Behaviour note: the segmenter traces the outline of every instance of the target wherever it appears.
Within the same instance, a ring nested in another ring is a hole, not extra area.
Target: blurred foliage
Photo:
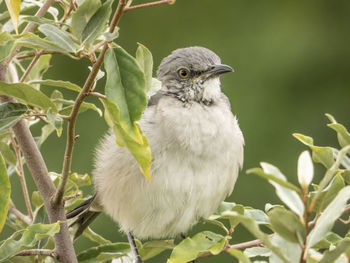
[[[350,180],[346,167],[348,158],[343,157],[341,171],[337,168],[323,178],[324,164],[329,172],[345,152],[333,150],[337,143],[331,131],[323,129],[324,118],[322,113],[329,112],[338,118],[346,127],[350,127],[349,111],[350,83],[349,67],[350,55],[350,37],[348,30],[350,23],[350,2],[343,0],[301,1],[246,1],[178,0],[175,6],[166,6],[130,11],[121,21],[118,42],[129,54],[135,54],[136,42],[141,42],[152,51],[155,66],[173,49],[195,45],[204,46],[215,51],[224,62],[235,69],[234,75],[222,79],[223,91],[230,97],[233,112],[237,115],[246,140],[245,155],[245,168],[253,167],[261,160],[274,163],[284,171],[284,177],[274,167],[264,162],[261,169],[252,170],[271,182],[280,198],[290,210],[272,205],[263,213],[266,203],[282,203],[276,197],[272,187],[257,177],[247,176],[243,170],[230,200],[246,206],[260,208],[251,214],[258,216],[250,220],[249,208],[234,204],[222,210],[211,222],[217,226],[200,225],[191,232],[192,239],[208,241],[202,235],[195,234],[204,229],[216,232],[218,224],[222,229],[220,218],[229,219],[230,226],[241,223],[253,233],[238,227],[229,242],[233,244],[256,237],[262,239],[268,238],[265,233],[260,233],[254,224],[265,225],[270,220],[272,230],[278,233],[271,241],[266,241],[266,250],[259,247],[248,249],[243,253],[232,248],[227,252],[245,262],[256,255],[266,255],[274,262],[280,262],[276,255],[281,254],[288,256],[288,251],[296,251],[295,244],[306,237],[304,229],[305,223],[296,215],[302,216],[304,212],[297,207],[290,206],[288,201],[302,192],[296,185],[298,178],[290,175],[296,174],[298,153],[304,148],[290,136],[296,131],[307,134],[312,134],[316,145],[320,142],[330,147],[315,146],[312,138],[298,134],[294,135],[311,149],[313,161],[317,162],[313,182],[321,182],[309,195],[318,214],[333,206],[339,192]],[[49,50],[62,52],[67,55],[42,56],[45,58],[26,80],[32,86],[41,84],[42,94],[38,95],[33,90],[31,100],[19,93],[17,98],[22,102],[32,101],[31,106],[47,109],[49,104],[63,114],[69,114],[76,93],[83,84],[89,72],[89,61],[85,59],[78,61],[71,59],[73,53],[80,52],[78,43],[91,44],[91,39],[97,36],[93,28],[84,29],[79,22],[81,18],[77,12],[71,21],[75,24],[77,41],[71,41],[70,33],[57,31],[54,23],[50,24],[47,19],[55,19],[60,6],[56,3],[46,17],[36,21],[40,26],[41,37],[46,36],[48,40],[43,40],[32,34],[26,34],[20,41],[16,36],[0,38],[1,49],[0,56],[1,61],[12,50],[16,42],[29,48],[44,47]],[[74,151],[72,171],[91,174],[94,149],[100,138],[107,130],[107,124],[92,111],[88,111],[78,117],[77,130],[80,137]],[[31,128],[41,145],[43,155],[50,171],[59,172],[63,161],[65,132],[58,139],[53,130],[59,135],[65,125],[53,112],[47,126],[37,124]],[[105,217],[98,220],[92,228],[104,238],[91,234],[77,241],[76,246],[83,256],[95,241],[101,245],[101,258],[106,258],[110,247],[119,248],[119,256],[129,254],[125,244],[120,242],[127,239],[111,229],[118,229],[109,218]],[[330,258],[340,254],[349,244],[348,238],[343,239],[347,233],[343,225],[335,224],[335,233],[327,234],[323,228],[319,237],[314,232],[308,233],[315,250],[311,250],[309,260],[321,257],[317,249],[330,249],[325,254]],[[188,259],[204,251],[216,251],[225,245],[228,236],[205,232],[218,247],[209,242],[193,248]],[[3,33],[11,30],[10,16],[6,11],[6,3],[0,0],[0,21]],[[142,255],[155,255],[153,248],[158,248],[158,252],[173,248],[172,244],[162,242],[158,244],[148,244],[150,250],[141,250],[148,243],[138,244]],[[6,116],[6,129],[15,123],[21,114],[31,112],[25,105],[17,104],[15,113]],[[91,188],[79,188],[86,183],[80,184],[78,177],[72,175],[69,187],[70,195],[82,190],[85,196],[91,193]],[[329,115],[331,128],[336,130],[341,147],[348,145],[346,133]],[[96,19],[102,23],[97,31],[103,31],[110,1],[106,1]],[[12,200],[20,210],[25,210],[21,191],[12,191]],[[40,198],[33,193],[33,203],[37,208],[35,216],[45,218]],[[2,241],[13,233],[8,226],[17,224],[10,215],[8,224],[0,235]],[[99,111],[93,103],[97,101],[89,97],[81,109],[91,109]],[[200,260],[211,262],[225,262],[232,257],[221,256]],[[292,228],[281,229],[280,217],[296,226]],[[33,15],[33,8],[25,4],[20,15]],[[23,30],[25,21],[32,21],[36,19],[29,16],[19,20],[19,31]],[[105,77],[96,84],[96,91],[103,93],[105,84]],[[21,189],[16,177],[10,176],[12,189]],[[85,25],[100,5],[96,4],[90,9],[91,15],[85,18]],[[31,193],[37,189],[27,175],[28,186]],[[79,196],[78,200],[70,200],[67,204],[71,207],[85,199]],[[164,255],[150,260],[150,262],[164,262]],[[16,84],[17,89],[30,89],[24,84]],[[8,86],[3,86],[2,94],[6,94]],[[54,93],[52,87],[64,87]],[[279,253],[274,247],[284,245]],[[45,82],[38,80],[45,73]],[[322,224],[314,225],[319,231]],[[50,97],[54,107],[46,100]],[[14,154],[6,150],[7,157]],[[3,153],[5,161],[12,165]],[[65,80],[57,84],[56,80]],[[52,174],[53,180],[58,179]]]

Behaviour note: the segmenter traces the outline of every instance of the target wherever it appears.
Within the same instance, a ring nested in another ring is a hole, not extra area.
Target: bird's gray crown
[[[220,59],[213,51],[203,47],[195,46],[193,47],[181,48],[175,50],[168,56],[163,59],[158,69],[157,74],[157,78],[162,81],[166,79],[175,73],[182,67],[195,71],[199,72],[203,72],[207,70],[211,66],[222,63]]]

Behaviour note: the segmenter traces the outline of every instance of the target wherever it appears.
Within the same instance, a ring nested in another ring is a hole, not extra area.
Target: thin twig
[[[30,53],[16,56],[16,59],[20,60],[23,59],[36,56],[38,54],[36,53],[32,52],[34,53]],[[42,50],[41,55],[50,54],[61,54],[60,52],[54,51],[43,51]]]
[[[32,69],[39,59],[42,54],[42,52],[38,52],[30,63],[26,70],[22,76],[20,80],[20,82],[23,82],[25,79],[29,74]]]
[[[24,173],[23,168],[21,153],[20,149],[16,142],[12,136],[10,136],[11,143],[13,147],[17,158],[18,164],[18,173],[22,189],[26,206],[29,217],[31,220],[32,222],[33,218],[33,213],[30,201],[30,199],[26,182]]]
[[[57,255],[55,251],[48,249],[30,249],[28,250],[24,250],[15,255],[18,256],[23,256],[40,255],[44,255],[49,256],[55,258],[57,258]]]
[[[161,1],[156,1],[142,4],[136,5],[135,6],[125,7],[124,12],[125,14],[125,12],[137,9],[145,8],[159,5],[166,4],[174,4],[175,1],[173,0],[159,0]]]
[[[25,215],[21,212],[11,205],[10,204],[9,211],[12,213],[21,221],[28,225],[31,225],[32,224],[32,220],[27,216]]]
[[[100,93],[96,92],[89,92],[88,95],[91,96],[97,97],[102,99],[106,99],[106,96]]]
[[[57,204],[61,203],[64,195],[65,188],[71,168],[72,154],[74,146],[75,139],[75,128],[76,120],[78,115],[79,109],[84,99],[89,95],[89,91],[93,85],[99,69],[103,62],[105,54],[108,48],[108,44],[106,42],[96,61],[93,65],[92,69],[86,80],[82,89],[76,99],[72,109],[68,123],[67,132],[67,138],[66,147],[63,164],[62,171],[62,176],[57,189],[53,202]],[[123,13],[124,8],[126,4],[126,0],[120,0],[111,22],[110,25],[109,32],[113,33],[115,28],[121,17]]]

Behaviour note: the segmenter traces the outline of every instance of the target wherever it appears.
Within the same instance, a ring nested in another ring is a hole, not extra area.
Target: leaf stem
[[[26,182],[24,174],[22,160],[20,147],[17,144],[12,136],[10,136],[11,143],[13,147],[17,158],[18,164],[18,173],[22,189],[24,197],[25,203],[29,217],[32,222],[33,219],[33,213],[30,201],[30,199]]]
[[[35,56],[31,62],[30,63],[26,70],[22,76],[20,80],[20,82],[24,82],[24,81],[29,74],[32,69],[39,59],[42,54],[42,51],[39,51]]]
[[[62,176],[60,181],[55,195],[53,201],[56,205],[57,204],[61,203],[63,198],[66,184],[70,173],[72,157],[75,139],[75,128],[76,120],[78,115],[79,109],[83,101],[89,94],[89,92],[94,83],[95,79],[104,59],[104,56],[108,48],[108,43],[105,43],[102,50],[99,55],[96,61],[93,65],[92,69],[87,78],[82,89],[78,95],[73,106],[68,122],[66,147],[63,164],[62,171]],[[126,0],[119,0],[117,8],[114,14],[110,24],[109,32],[113,33],[123,13],[126,4]]]
[[[102,99],[106,99],[106,96],[100,93],[96,92],[89,92],[89,94],[87,95],[97,97]]]
[[[29,54],[25,54],[16,56],[16,60],[17,59],[19,60],[31,57],[34,57],[38,54],[36,53],[27,53]],[[60,54],[60,52],[54,51],[41,51],[41,55],[50,54]]]
[[[166,4],[174,4],[175,1],[173,0],[159,0],[161,1],[157,1],[146,3],[133,6],[127,7],[124,9],[124,13],[128,11],[134,10],[137,9],[145,8],[159,5]]]

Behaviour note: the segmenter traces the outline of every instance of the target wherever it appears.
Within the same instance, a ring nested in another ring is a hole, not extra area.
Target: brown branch
[[[108,44],[105,43],[102,50],[99,55],[96,61],[93,65],[92,69],[86,80],[82,89],[76,99],[72,109],[68,123],[67,132],[67,138],[66,147],[63,164],[62,171],[62,176],[57,189],[54,199],[54,203],[58,204],[61,203],[63,198],[66,184],[70,173],[72,157],[75,139],[75,128],[76,120],[78,115],[79,109],[83,101],[89,94],[89,92],[95,81],[98,71],[102,64],[104,59],[104,56],[108,48]],[[126,4],[126,0],[120,0],[111,22],[110,25],[109,32],[113,33],[115,28],[121,17],[123,13],[124,8]]]
[[[57,253],[55,251],[47,249],[30,249],[28,250],[24,250],[15,255],[18,256],[23,256],[40,255],[44,255],[49,256],[55,258],[57,258]]]
[[[40,8],[35,15],[35,16],[40,18],[43,17],[48,10],[55,2],[55,0],[46,0],[42,6]],[[33,32],[37,25],[35,23],[31,22],[25,28],[23,32]]]
[[[28,225],[31,225],[32,224],[32,220],[27,216],[22,213],[14,207],[11,205],[10,204],[9,211],[12,213],[21,221]]]
[[[32,222],[33,218],[33,213],[30,201],[30,199],[27,186],[23,169],[22,159],[20,149],[19,147],[12,136],[10,136],[11,143],[13,147],[17,158],[18,164],[18,173],[22,189],[24,197],[25,203],[29,217],[31,220]]]
[[[141,4],[137,5],[128,7],[125,7],[124,12],[125,14],[125,12],[137,9],[145,8],[159,5],[166,4],[174,4],[175,2],[175,0],[159,0],[161,1],[157,1]]]
[[[100,93],[96,92],[89,92],[88,95],[91,96],[97,97],[102,99],[106,99],[106,96]]]
[[[42,54],[41,50],[40,52],[38,52],[28,66],[26,70],[22,76],[20,80],[20,82],[23,82],[25,79],[29,74],[32,69],[39,59]]]
[[[17,55],[16,58],[17,59],[19,60],[31,57],[34,57],[38,54],[36,53],[32,52],[34,53],[30,53],[21,55]],[[42,50],[41,55],[50,54],[61,54],[60,52],[54,51],[43,51]]]

